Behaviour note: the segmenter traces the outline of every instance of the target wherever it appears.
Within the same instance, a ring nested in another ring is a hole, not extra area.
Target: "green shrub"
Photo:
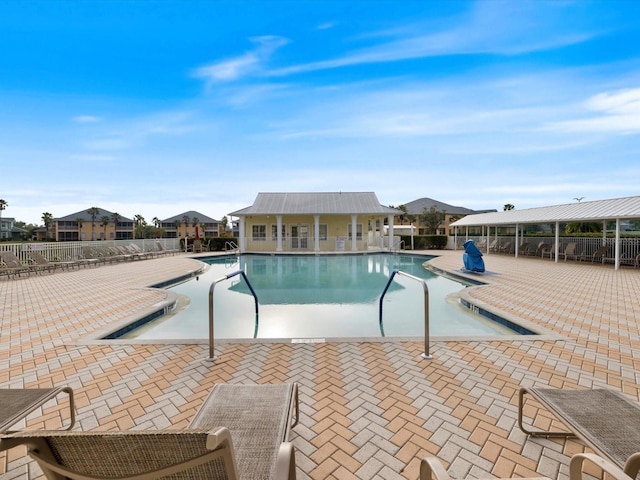
[[[445,235],[414,235],[413,238],[414,250],[438,249],[443,249],[447,246],[448,237]],[[401,239],[404,243],[404,249],[411,249],[411,235],[402,235]]]

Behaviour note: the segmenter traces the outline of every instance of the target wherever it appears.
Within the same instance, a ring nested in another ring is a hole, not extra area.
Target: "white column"
[[[243,216],[239,217],[239,246],[240,252],[245,252],[246,250],[246,246],[245,225],[245,218],[246,217]]]
[[[515,233],[515,255],[516,259],[518,257],[519,237],[519,228],[520,228],[518,224],[516,224]]]
[[[351,216],[351,223],[352,229],[351,227],[352,239],[352,251],[357,251],[357,214],[356,216],[355,214]]]
[[[389,244],[389,248],[390,252],[393,248],[394,236],[394,225],[393,221],[394,217],[391,213],[388,217],[388,226]]]
[[[615,243],[614,257],[615,265],[615,270],[618,270],[620,266],[620,218],[616,218]]]
[[[280,252],[283,250],[282,233],[282,215],[276,215],[277,223],[277,244],[276,251]]]
[[[320,234],[319,230],[320,222],[320,215],[314,215],[314,251],[318,252],[319,250],[320,252]]]
[[[556,220],[555,227],[555,236],[554,255],[555,263],[557,263],[560,249],[559,244],[559,234],[560,222]]]

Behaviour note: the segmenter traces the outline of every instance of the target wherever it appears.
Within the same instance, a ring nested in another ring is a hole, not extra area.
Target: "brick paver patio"
[[[495,339],[432,339],[432,360],[421,359],[422,340],[403,342],[388,339],[379,342],[293,343],[240,342],[217,345],[218,362],[207,362],[208,345],[92,340],[97,334],[127,319],[138,317],[166,298],[164,292],[147,286],[199,269],[200,262],[183,255],[12,279],[0,278],[0,389],[71,385],[77,394],[78,430],[185,428],[215,383],[258,383],[299,382],[301,390],[301,422],[292,433],[299,479],[417,479],[420,458],[431,454],[441,459],[454,477],[474,476],[567,478],[569,455],[585,449],[577,440],[528,438],[517,427],[517,390],[522,385],[548,385],[561,388],[588,388],[607,385],[638,400],[640,292],[640,268],[615,270],[610,266],[491,255],[485,257],[488,273],[475,277],[489,284],[463,291],[477,304],[544,329],[544,336]],[[0,454],[0,473],[3,479],[33,479],[42,475],[20,447]],[[25,428],[57,428],[67,415],[65,401],[51,402],[27,419]],[[445,271],[458,271],[461,265],[461,252],[444,251],[430,263]],[[540,428],[556,420],[532,403],[526,411]]]

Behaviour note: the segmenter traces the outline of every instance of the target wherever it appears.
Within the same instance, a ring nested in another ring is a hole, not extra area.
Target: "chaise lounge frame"
[[[640,408],[640,404],[632,401],[614,390],[604,389],[574,390],[549,388],[523,387],[519,390],[518,425],[523,432],[534,437],[577,437],[598,454],[605,458],[624,471],[626,475],[635,478],[640,470]],[[529,395],[555,415],[570,431],[545,431],[533,430],[524,426],[523,413],[526,395]]]
[[[298,423],[299,408],[297,383],[273,385],[216,384],[187,430],[154,430],[115,432],[77,432],[43,431],[18,432],[2,438],[1,443],[4,449],[26,444],[30,456],[37,461],[46,477],[51,480],[73,479],[78,480],[116,479],[123,480],[148,480],[160,478],[282,480],[294,480],[296,476],[294,449],[288,438],[291,428]]]

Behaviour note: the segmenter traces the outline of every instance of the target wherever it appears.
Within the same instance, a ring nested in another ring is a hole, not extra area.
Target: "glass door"
[[[291,225],[291,249],[308,249],[308,241],[309,229],[308,225]]]

